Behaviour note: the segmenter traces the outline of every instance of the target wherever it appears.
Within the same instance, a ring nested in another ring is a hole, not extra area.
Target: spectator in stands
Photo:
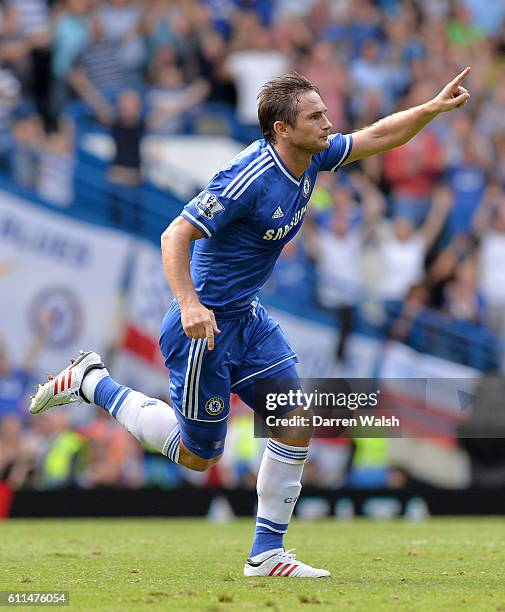
[[[47,0],[7,0],[6,4],[9,9],[13,9],[18,17],[20,28],[23,33],[27,38],[32,39],[37,36],[47,37],[51,28],[49,7]]]
[[[341,186],[339,195],[347,200],[340,207],[335,209],[331,217],[328,229],[323,228],[312,232],[309,225],[305,234],[308,242],[308,248],[315,262],[316,268],[318,301],[325,308],[331,312],[337,322],[339,334],[335,355],[337,361],[345,360],[347,340],[353,328],[354,311],[357,304],[362,297],[363,293],[362,271],[360,265],[360,257],[363,238],[361,227],[352,224],[351,218],[352,210],[355,205],[350,187]]]
[[[140,231],[144,225],[140,213],[139,190],[142,180],[141,144],[147,130],[157,130],[183,110],[187,109],[186,100],[180,96],[174,99],[163,99],[160,91],[160,98],[153,102],[153,106],[147,115],[143,112],[143,103],[138,91],[131,89],[122,90],[117,99],[117,107],[113,106],[98,89],[92,88],[82,89],[87,101],[95,113],[99,121],[110,128],[114,143],[115,151],[108,173],[111,184],[111,202],[110,219],[120,227],[127,228],[134,232]],[[205,82],[199,82],[190,87],[190,103],[197,104],[206,94],[208,90]]]
[[[108,175],[111,185],[111,200],[110,219],[119,227],[127,228],[134,232],[140,230],[142,226],[142,220],[140,215],[139,188],[141,181],[141,143],[145,134],[146,124],[142,112],[142,103],[139,92],[129,89],[121,92],[117,101],[117,110],[96,90],[87,100],[95,111],[98,119],[110,128],[114,144],[115,153],[109,169]]]
[[[292,13],[283,18],[277,18],[273,30],[274,35],[278,49],[287,56],[292,56],[295,64],[303,60],[304,57],[310,55],[313,46],[319,42],[315,43],[313,33],[306,21],[303,17]],[[328,44],[336,51],[332,42],[328,40]]]
[[[501,185],[493,184],[488,189],[483,200],[476,223],[478,233],[482,236],[479,252],[480,268],[480,286],[485,302],[485,309],[487,322],[500,336],[505,336],[505,268],[499,264],[505,259],[505,195]]]
[[[474,218],[485,191],[491,165],[488,147],[479,139],[466,137],[465,141],[461,143],[460,160],[455,160],[447,166],[446,181],[453,194],[455,204],[451,211],[448,228],[451,236],[456,236],[460,234],[470,235],[473,225]]]
[[[39,458],[39,465],[37,471],[40,487],[49,489],[62,488],[77,485],[81,474],[86,467],[86,441],[84,437],[71,429],[69,417],[67,412],[61,410],[43,416],[44,446],[38,446],[42,452]]]
[[[382,263],[382,273],[379,285],[379,293],[382,299],[390,301],[402,301],[411,286],[421,281],[424,276],[424,260],[429,250],[433,245],[443,226],[450,209],[453,203],[451,194],[447,188],[439,187],[434,197],[433,205],[422,226],[416,230],[412,222],[402,217],[397,218],[391,223],[385,222],[381,225],[378,224],[374,234],[379,243],[379,253]]]
[[[350,85],[346,69],[342,62],[336,60],[335,45],[329,41],[319,41],[311,46],[309,56],[300,64],[299,71],[313,82],[318,84],[319,90],[327,108],[327,115],[331,121],[340,131],[344,132],[348,126],[346,107],[348,102],[347,95]]]
[[[479,115],[477,120],[476,129],[481,138],[485,138],[489,141],[495,137],[505,132],[505,75],[501,74],[494,87],[486,92],[487,94],[483,101]]]
[[[50,129],[50,111],[48,102],[51,78],[51,71],[50,67],[51,55],[50,51],[51,35],[50,11],[46,0],[9,0],[9,6],[15,16],[14,20],[20,26],[17,34],[21,35],[19,50],[22,54],[18,59],[18,65],[25,74],[21,79],[25,92],[34,104],[37,111],[44,119],[44,125],[46,129]]]
[[[467,257],[456,269],[454,280],[448,283],[445,288],[445,298],[443,307],[443,311],[448,314],[453,319],[459,321],[465,321],[473,323],[480,323],[483,319],[483,300],[482,296],[478,290],[478,263],[475,257]]]
[[[80,430],[89,442],[86,463],[79,477],[80,484],[87,488],[101,486],[136,488],[143,484],[142,449],[136,440],[110,420],[102,409],[97,409],[95,419]]]
[[[462,0],[468,10],[472,22],[479,32],[483,32],[486,36],[497,37],[505,22],[505,4],[500,0],[488,0],[484,3],[479,0]]]
[[[63,10],[59,13],[55,21],[52,43],[52,54],[51,65],[52,79],[49,104],[50,112],[50,121],[53,128],[57,125],[58,119],[65,105],[70,100],[70,93],[67,78],[79,54],[88,44],[89,36],[88,12],[89,4],[88,0],[66,0],[63,6]]]
[[[451,14],[447,24],[447,33],[450,43],[459,46],[469,46],[479,42],[483,38],[484,34],[472,21],[472,15],[466,6],[461,2],[454,2],[451,6]]]
[[[59,121],[58,130],[42,135],[37,153],[38,162],[36,171],[34,188],[37,194],[45,200],[62,207],[70,206],[74,200],[74,126],[69,120],[63,119]]]
[[[21,87],[19,82],[9,69],[0,68],[0,169],[7,164],[7,154],[11,147],[11,127],[14,122],[12,119],[12,111],[20,100]]]
[[[347,341],[354,325],[356,305],[367,297],[367,291],[373,289],[372,285],[367,285],[370,275],[367,269],[368,252],[367,245],[377,220],[381,216],[385,206],[384,200],[372,183],[361,173],[355,171],[332,191],[333,209],[328,217],[319,212],[311,217],[315,220],[319,220],[321,227],[310,224],[310,216],[306,223],[307,249],[315,263],[316,271],[318,302],[325,308],[331,312],[336,319],[340,333],[335,352],[337,361],[344,359]]]
[[[90,19],[89,38],[88,43],[77,56],[67,78],[69,83],[77,94],[86,101],[95,91],[115,93],[125,85],[126,75],[121,55],[122,45],[119,39],[106,37],[104,28],[100,17],[96,15]]]
[[[234,108],[236,104],[236,90],[234,84],[226,77],[224,68],[227,52],[226,42],[218,32],[204,30],[200,35],[195,53],[195,61],[197,64],[196,72],[209,84],[209,89],[208,101],[213,102],[222,103]]]
[[[6,480],[13,489],[18,489],[29,484],[33,484],[33,477],[36,465],[37,448],[35,439],[27,429],[23,431],[21,418],[15,414],[9,414],[0,420],[0,483]]]
[[[43,134],[42,123],[39,117],[33,113],[28,116],[22,117],[12,122],[11,134],[9,154],[7,159],[8,163],[8,168],[13,179],[16,183],[26,188],[34,189],[36,181],[38,163],[37,152],[43,139]]]
[[[8,5],[0,14],[0,63],[5,71],[7,70],[23,85],[24,93],[28,92],[31,75],[31,64],[29,54],[29,47],[23,31],[20,22],[17,12],[13,7]]]
[[[143,68],[146,61],[146,48],[141,33],[142,6],[137,2],[130,0],[108,0],[98,9],[98,15],[103,31],[106,40],[112,40],[120,42],[119,53],[119,60],[128,85],[137,87],[141,81]]]
[[[15,121],[12,129],[9,156],[9,167],[12,178],[19,184],[31,189],[39,196],[55,205],[62,206],[68,206],[73,202],[74,196],[73,190],[74,176],[74,138],[73,125],[67,120],[60,119],[57,130],[46,133],[40,117],[34,113]]]
[[[176,3],[166,0],[154,0],[146,4],[142,27],[147,36],[147,42],[149,54],[153,56],[161,46],[170,46],[174,48],[180,62],[184,62],[185,38],[187,37],[191,21],[191,14],[194,7],[194,2]]]
[[[407,144],[387,152],[384,156],[384,177],[391,185],[393,217],[404,219],[416,228],[423,223],[430,207],[430,199],[443,168],[443,155],[440,142],[433,130],[427,129],[422,132]],[[418,85],[410,96],[410,102],[412,106],[419,102],[420,96],[424,97],[424,86]]]
[[[377,40],[372,38],[363,42],[359,56],[352,62],[350,71],[353,87],[351,100],[354,116],[363,116],[365,110],[363,106],[366,102],[370,93],[379,94],[380,104],[378,110],[379,116],[384,116],[392,111],[396,93],[400,87],[401,79],[400,68],[390,64],[382,57],[385,53]]]
[[[408,344],[410,344],[411,336],[415,325],[426,311],[429,300],[429,293],[427,285],[421,282],[413,285],[409,288],[399,310],[392,309],[392,312],[387,313],[392,320],[387,323],[386,337]]]
[[[262,85],[270,79],[286,72],[290,66],[290,60],[283,55],[274,48],[271,33],[251,19],[250,23],[245,24],[248,29],[244,32],[244,24],[237,21],[237,30],[246,39],[241,41],[238,35],[234,45],[243,45],[229,55],[224,68],[229,77],[235,85],[237,93],[237,118],[240,124],[236,137],[246,143],[261,137],[261,133],[258,126],[257,109],[257,95]]]
[[[322,438],[320,439],[314,439],[309,452],[307,470],[304,474],[303,483],[307,485],[317,486],[330,489],[334,489],[345,486],[349,467],[352,455],[352,440],[348,438]]]
[[[432,308],[438,310],[443,308],[445,301],[446,288],[447,284],[455,280],[458,268],[468,259],[475,259],[476,254],[474,236],[459,234],[453,238],[451,242],[441,252],[435,253],[432,261],[427,264],[426,286],[429,291],[429,296],[426,304]]]
[[[206,98],[210,91],[209,84],[203,79],[197,79],[188,85],[184,80],[182,71],[175,62],[175,56],[170,48],[164,47],[159,49],[150,70],[152,76],[151,80],[152,86],[146,96],[146,105],[149,109],[149,117],[147,121],[149,125],[149,129],[157,133],[166,135],[180,131],[181,122],[189,119],[191,115]]]

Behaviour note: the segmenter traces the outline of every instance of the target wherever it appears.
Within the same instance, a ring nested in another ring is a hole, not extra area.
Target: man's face
[[[298,116],[294,127],[286,126],[286,136],[289,140],[292,146],[311,153],[316,153],[325,150],[329,145],[328,138],[332,125],[325,114],[327,110],[320,97],[315,91],[310,91],[303,94],[300,99]]]

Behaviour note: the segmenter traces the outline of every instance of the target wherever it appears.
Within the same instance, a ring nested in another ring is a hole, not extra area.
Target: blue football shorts
[[[256,300],[246,309],[214,312],[220,333],[215,335],[215,347],[213,351],[208,351],[206,339],[189,339],[181,326],[181,315],[178,303],[175,299],[171,304],[162,322],[160,345],[170,376],[170,397],[180,426],[182,443],[193,453],[203,458],[211,458],[221,454],[224,448],[230,404],[230,393],[235,393],[260,415],[264,415],[264,407],[254,407],[254,380],[273,377],[282,371],[283,377],[290,380],[290,385],[301,389],[295,365],[298,361],[297,356],[277,322],[269,316],[264,307]]]

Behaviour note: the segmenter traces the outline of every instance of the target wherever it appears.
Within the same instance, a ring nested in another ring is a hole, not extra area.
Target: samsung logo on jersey
[[[263,240],[279,240],[284,238],[289,232],[294,227],[300,223],[306,211],[307,207],[305,204],[300,210],[296,212],[290,223],[281,227],[277,228],[268,229],[263,236]]]

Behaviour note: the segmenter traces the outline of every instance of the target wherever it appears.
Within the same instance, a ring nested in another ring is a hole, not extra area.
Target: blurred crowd
[[[473,97],[465,109],[437,119],[413,141],[386,154],[362,162],[334,177],[322,176],[314,194],[309,238],[295,256],[317,267],[317,297],[322,305],[335,313],[344,329],[351,329],[354,304],[371,294],[392,304],[401,320],[389,326],[393,336],[407,337],[412,323],[427,306],[465,323],[490,326],[500,334],[505,330],[505,278],[496,263],[505,251],[505,112],[505,6],[501,0],[340,0],[279,0],[271,2],[260,0],[2,0],[0,18],[0,156],[18,182],[33,186],[39,194],[62,204],[70,197],[74,132],[65,110],[73,99],[84,100],[91,115],[110,130],[117,149],[108,174],[119,200],[111,206],[111,218],[121,225],[122,203],[131,195],[130,227],[140,227],[136,189],[142,180],[140,144],[145,133],[169,134],[186,130],[212,129],[216,107],[233,117],[233,136],[247,143],[260,136],[256,112],[256,93],[266,80],[285,71],[298,70],[318,84],[335,131],[348,132],[370,124],[387,113],[425,102],[466,65],[473,67],[467,83]],[[336,256],[350,265],[332,266]],[[38,151],[36,169],[28,156]]]
[[[335,130],[346,133],[370,124],[384,115],[427,101],[468,64],[473,68],[465,84],[472,96],[466,108],[438,118],[409,144],[331,174],[320,175],[300,238],[286,246],[270,286],[301,297],[297,287],[313,273],[313,301],[338,321],[341,332],[334,356],[345,361],[347,337],[356,326],[358,306],[377,300],[392,314],[382,328],[387,337],[413,344],[417,325],[436,314],[438,325],[477,337],[491,329],[499,345],[505,332],[505,239],[505,2],[496,0],[0,0],[0,167],[9,171],[16,181],[61,205],[69,199],[76,145],[75,116],[67,113],[70,104],[81,101],[94,121],[109,129],[117,148],[108,175],[118,191],[135,189],[142,179],[141,139],[147,133],[223,132],[222,116],[230,120],[230,136],[247,143],[261,136],[257,125],[256,96],[261,85],[273,76],[296,69],[317,83]],[[0,425],[0,472],[17,482],[48,486],[63,473],[83,485],[123,483],[130,487],[152,482],[176,483],[193,477],[144,450],[100,414],[82,430],[67,430],[64,412],[38,420],[29,431],[22,428],[18,417],[3,419]],[[261,448],[242,433],[250,426],[240,414],[230,428],[237,447],[234,464],[220,463],[211,476],[226,482],[251,482]],[[330,465],[348,466],[352,454],[347,443],[332,448]],[[119,199],[111,212],[119,224],[123,213]],[[142,204],[134,199],[133,224],[137,226],[136,211]],[[317,457],[325,457],[329,450],[320,443]],[[333,484],[344,478],[332,472]]]

